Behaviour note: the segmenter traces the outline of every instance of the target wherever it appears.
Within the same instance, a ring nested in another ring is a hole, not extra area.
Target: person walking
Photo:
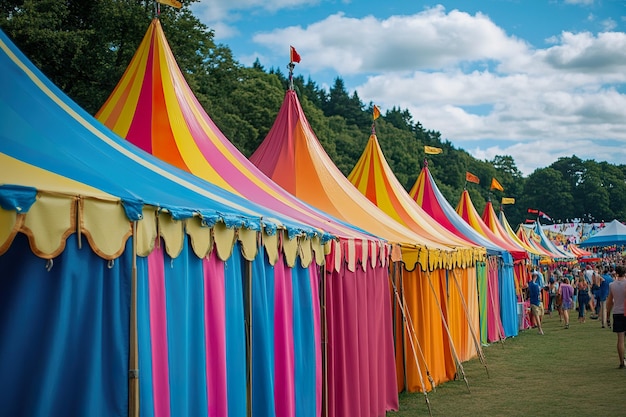
[[[563,278],[560,286],[559,287],[559,293],[561,297],[563,317],[565,324],[565,329],[569,329],[569,310],[574,307],[573,297],[574,293],[574,289],[570,283],[568,278]]]
[[[624,353],[624,339],[626,328],[626,318],[624,315],[624,303],[626,300],[626,268],[621,265],[616,265],[616,278],[609,286],[609,294],[607,298],[607,311],[611,313],[612,311],[613,332],[617,334],[617,351],[619,359],[619,368],[621,369],[625,368]]]
[[[584,276],[580,276],[577,283],[578,303],[578,321],[581,323],[585,323],[585,311],[586,307],[590,300],[589,291],[589,285],[586,280]]]
[[[598,313],[602,324],[602,328],[610,327],[610,319],[607,312],[606,304],[608,296],[610,284],[613,280],[609,273],[609,268],[605,267],[604,274],[600,275],[598,272],[597,279],[599,283],[598,301],[599,305]]]
[[[540,335],[544,334],[542,327],[542,318],[544,314],[544,309],[541,300],[541,292],[542,288],[540,286],[537,282],[538,278],[538,274],[535,272],[533,272],[531,281],[528,284],[528,289],[531,312],[532,325],[537,327]]]

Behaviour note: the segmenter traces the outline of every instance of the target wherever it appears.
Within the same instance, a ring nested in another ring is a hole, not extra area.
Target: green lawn
[[[428,396],[433,416],[523,416],[527,417],[556,416],[626,416],[626,369],[619,369],[616,347],[616,336],[611,329],[602,329],[600,321],[588,319],[584,324],[577,323],[577,311],[571,311],[570,328],[566,329],[560,324],[558,314],[544,318],[545,335],[541,336],[533,329],[521,331],[519,336],[485,347],[484,352],[489,375],[482,364],[476,359],[462,364],[469,384],[469,389],[463,380],[450,381],[437,387],[436,391],[429,392]],[[428,416],[429,412],[423,393],[400,393],[400,411],[387,413],[387,417],[404,416]]]

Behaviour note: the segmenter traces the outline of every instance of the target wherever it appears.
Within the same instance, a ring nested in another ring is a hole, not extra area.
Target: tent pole
[[[327,340],[328,336],[327,317],[327,313],[326,309],[327,303],[326,297],[327,299],[326,287],[327,281],[325,264],[320,267],[320,281],[319,285],[321,290],[319,295],[320,299],[321,332],[322,352],[322,385],[323,389],[322,400],[322,415],[328,417],[329,413],[328,404],[328,344]]]
[[[403,372],[404,388],[408,393],[407,378],[407,361],[406,352],[407,346],[406,337],[406,333],[404,330],[407,325],[405,314],[403,312],[402,317],[402,348]],[[399,280],[400,296],[403,301],[404,299],[404,286],[402,270],[396,266],[396,270],[398,271]],[[403,308],[402,304],[399,300],[399,305]],[[394,265],[398,264],[394,261]]]
[[[403,296],[401,301],[396,284],[392,279],[393,291],[394,293],[403,318],[403,322],[406,327],[402,331],[404,336],[405,330],[406,328],[406,333],[409,333],[413,356],[417,369],[423,392],[430,416],[432,416],[432,412],[428,395],[422,373],[421,367],[418,360],[417,355],[416,344],[419,350],[425,365],[427,374],[431,383],[432,388],[435,389],[434,384],[429,372],[428,367],[418,340],[413,327],[412,321],[410,318],[410,313],[406,309],[406,301]],[[406,384],[406,365],[404,368],[405,391],[409,392]],[[408,320],[404,320],[404,317],[408,317]]]
[[[484,366],[486,370],[489,379],[489,371],[486,362],[485,356],[476,334],[475,330],[471,322],[471,318],[469,313],[469,309],[464,296],[460,285],[458,281],[457,273],[456,269],[452,269],[453,277],[463,305],[467,320],[469,329],[473,339],[477,352],[480,361]]]
[[[137,315],[137,228],[138,222],[134,221],[132,227],[132,252],[131,293],[130,314],[129,343],[130,341],[129,358],[129,417],[139,417],[139,390],[138,357]]]
[[[252,332],[252,262],[246,259],[244,266],[245,281],[244,292],[244,307],[246,339],[246,366],[247,370],[246,374],[246,396],[247,402],[246,413],[247,417],[252,417]]]
[[[442,308],[440,303],[431,278],[430,270],[427,270],[426,273],[430,287],[440,311],[441,319],[447,334],[449,341],[450,348],[457,366],[458,370],[460,370],[463,379],[468,389],[468,392],[471,392],[469,386],[461,361],[460,361],[452,338],[451,333],[449,328]]]

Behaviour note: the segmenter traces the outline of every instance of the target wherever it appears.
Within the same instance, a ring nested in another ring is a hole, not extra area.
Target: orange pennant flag
[[[480,183],[480,179],[475,175],[469,172],[466,172],[466,181],[478,184]]]
[[[496,178],[492,178],[490,189],[492,190],[496,189],[500,191],[504,191],[504,189],[501,184],[500,184]]]
[[[380,117],[380,110],[375,104],[373,107],[373,120],[375,120]]]
[[[296,63],[300,63],[301,59],[300,55],[297,53],[296,49],[292,46],[290,46],[290,61],[291,63],[295,62]]]

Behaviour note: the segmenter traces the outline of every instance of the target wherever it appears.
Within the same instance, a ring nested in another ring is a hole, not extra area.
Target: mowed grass
[[[550,317],[544,316],[544,336],[538,335],[535,329],[520,331],[519,336],[484,347],[488,376],[484,366],[477,358],[462,364],[469,387],[462,379],[446,382],[427,394],[433,416],[527,416],[626,416],[626,369],[618,369],[619,362],[616,347],[617,335],[607,328],[602,329],[600,321],[587,319],[585,324],[577,323],[577,311],[570,311],[570,329],[564,329],[556,312]],[[387,412],[387,417],[416,416],[429,416],[429,411],[423,393],[401,393],[399,412]]]

